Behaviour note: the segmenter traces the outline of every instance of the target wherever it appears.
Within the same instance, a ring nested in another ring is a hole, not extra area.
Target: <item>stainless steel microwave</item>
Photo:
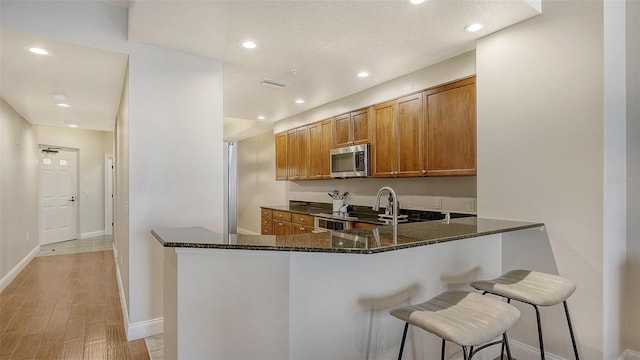
[[[339,178],[358,177],[365,177],[370,176],[370,144],[362,144],[333,149],[330,152],[331,177]]]

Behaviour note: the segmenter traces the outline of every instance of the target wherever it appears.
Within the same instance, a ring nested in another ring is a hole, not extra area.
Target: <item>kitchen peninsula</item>
[[[389,309],[402,304],[422,301],[447,289],[465,287],[470,280],[495,277],[502,272],[501,250],[503,233],[525,231],[542,227],[542,223],[520,222],[469,217],[449,220],[402,224],[397,226],[397,243],[393,242],[393,226],[379,226],[375,228],[284,236],[242,235],[221,234],[199,227],[153,230],[153,235],[165,247],[164,278],[164,315],[165,357],[171,358],[248,359],[337,359],[394,358],[400,341],[402,324],[388,314]],[[439,342],[435,339],[412,334],[408,352],[422,358],[437,357]]]

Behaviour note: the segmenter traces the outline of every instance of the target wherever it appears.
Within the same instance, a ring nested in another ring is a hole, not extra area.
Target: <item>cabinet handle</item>
[[[427,171],[424,169],[422,170],[422,174],[426,174]]]
[[[304,231],[304,228],[302,227],[298,228],[302,231]]]
[[[279,226],[283,226],[285,224],[281,223],[278,223]]]

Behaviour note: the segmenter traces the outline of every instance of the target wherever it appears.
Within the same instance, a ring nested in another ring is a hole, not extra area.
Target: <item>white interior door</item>
[[[60,150],[56,153],[41,151],[40,172],[40,245],[75,239],[77,236],[77,205],[78,201],[77,190],[77,151],[70,151]]]

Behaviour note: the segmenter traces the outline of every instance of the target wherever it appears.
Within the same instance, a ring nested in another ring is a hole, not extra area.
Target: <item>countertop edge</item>
[[[168,248],[213,249],[241,250],[260,251],[302,252],[313,253],[355,254],[374,254],[436,244],[465,239],[529,229],[545,226],[545,223],[531,223],[518,226],[511,227],[504,229],[491,230],[470,234],[465,234],[425,240],[411,243],[376,249],[335,248],[317,248],[282,246],[258,245],[211,244],[193,243],[178,243],[165,241],[155,230],[151,230],[151,234],[158,240],[163,247]]]

